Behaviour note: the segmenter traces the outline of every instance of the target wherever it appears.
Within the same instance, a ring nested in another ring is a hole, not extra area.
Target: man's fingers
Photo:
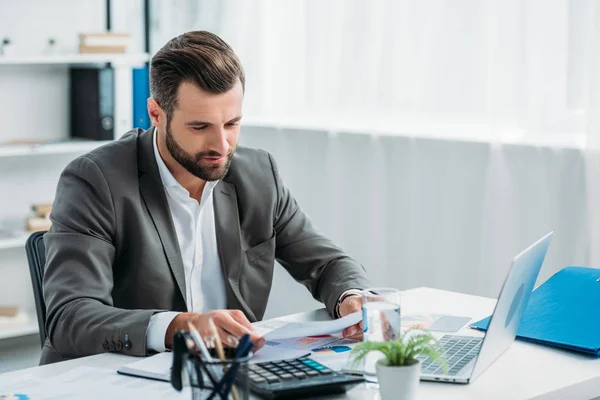
[[[216,327],[223,347],[236,347],[237,345],[238,339],[227,331],[220,327]]]
[[[361,296],[357,295],[350,295],[344,299],[340,307],[339,312],[342,317],[357,311],[360,311],[362,307],[362,301]]]
[[[257,351],[265,345],[266,341],[263,336],[256,333],[253,327],[242,311],[238,310],[230,310],[229,314],[232,318],[243,326],[247,328],[250,335],[250,339],[254,344],[253,351]]]
[[[217,327],[221,328],[237,338],[239,338],[243,335],[251,332],[248,328],[241,324],[237,321],[228,313],[220,313],[214,316],[213,319]]]
[[[262,348],[266,344],[266,340],[261,336],[255,333],[251,334],[250,338],[254,346],[252,349],[253,352],[255,352]]]
[[[343,337],[357,339],[362,338],[362,321],[360,322],[345,329],[344,329],[343,333]]]
[[[236,321],[247,328],[248,330],[252,331],[254,330],[250,322],[246,317],[242,311],[238,310],[229,310],[229,315]]]

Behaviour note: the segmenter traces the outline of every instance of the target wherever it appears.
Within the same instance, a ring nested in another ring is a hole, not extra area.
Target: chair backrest
[[[42,286],[45,264],[45,247],[43,237],[46,232],[34,232],[28,239],[25,246],[33,288],[41,343],[42,348],[47,336],[45,325],[46,319],[46,308],[43,296],[43,290]]]

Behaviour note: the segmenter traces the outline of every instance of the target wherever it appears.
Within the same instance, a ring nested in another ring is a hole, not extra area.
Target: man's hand
[[[343,317],[354,312],[361,310],[362,306],[361,300],[361,296],[357,295],[347,295],[342,301],[339,308],[339,313],[341,317]],[[362,321],[357,324],[351,326],[343,330],[343,336],[347,338],[360,339],[362,338]]]
[[[219,334],[222,344],[227,347],[235,347],[240,337],[247,333],[250,334],[250,338],[254,345],[253,351],[256,351],[264,346],[265,340],[263,337],[256,333],[248,320],[242,312],[238,310],[216,310],[204,313],[194,313],[188,312],[179,314],[172,320],[167,329],[165,337],[165,347],[169,349],[172,347],[172,342],[174,334],[181,329],[188,331],[187,324],[188,320],[196,327],[203,338],[207,338],[212,336],[210,331],[208,321],[211,316]]]

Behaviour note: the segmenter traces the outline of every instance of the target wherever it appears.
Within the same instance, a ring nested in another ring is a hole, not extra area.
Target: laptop
[[[448,369],[447,374],[427,356],[417,357],[422,361],[421,380],[457,383],[469,383],[474,380],[480,375],[499,357],[507,350],[514,341],[519,326],[548,249],[553,233],[551,232],[516,256],[513,260],[508,274],[506,278],[490,321],[489,327],[485,337],[450,335],[443,336],[439,341],[443,346],[442,353],[447,362]]]

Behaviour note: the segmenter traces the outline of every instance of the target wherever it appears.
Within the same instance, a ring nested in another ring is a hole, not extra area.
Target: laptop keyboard
[[[477,356],[480,350],[483,338],[479,337],[449,335],[445,335],[439,341],[440,345],[443,346],[442,355],[447,361],[448,371],[448,376],[456,375],[465,366]],[[416,358],[421,361],[422,365],[421,372],[428,375],[432,374],[443,375],[443,369],[428,356],[421,355]]]

